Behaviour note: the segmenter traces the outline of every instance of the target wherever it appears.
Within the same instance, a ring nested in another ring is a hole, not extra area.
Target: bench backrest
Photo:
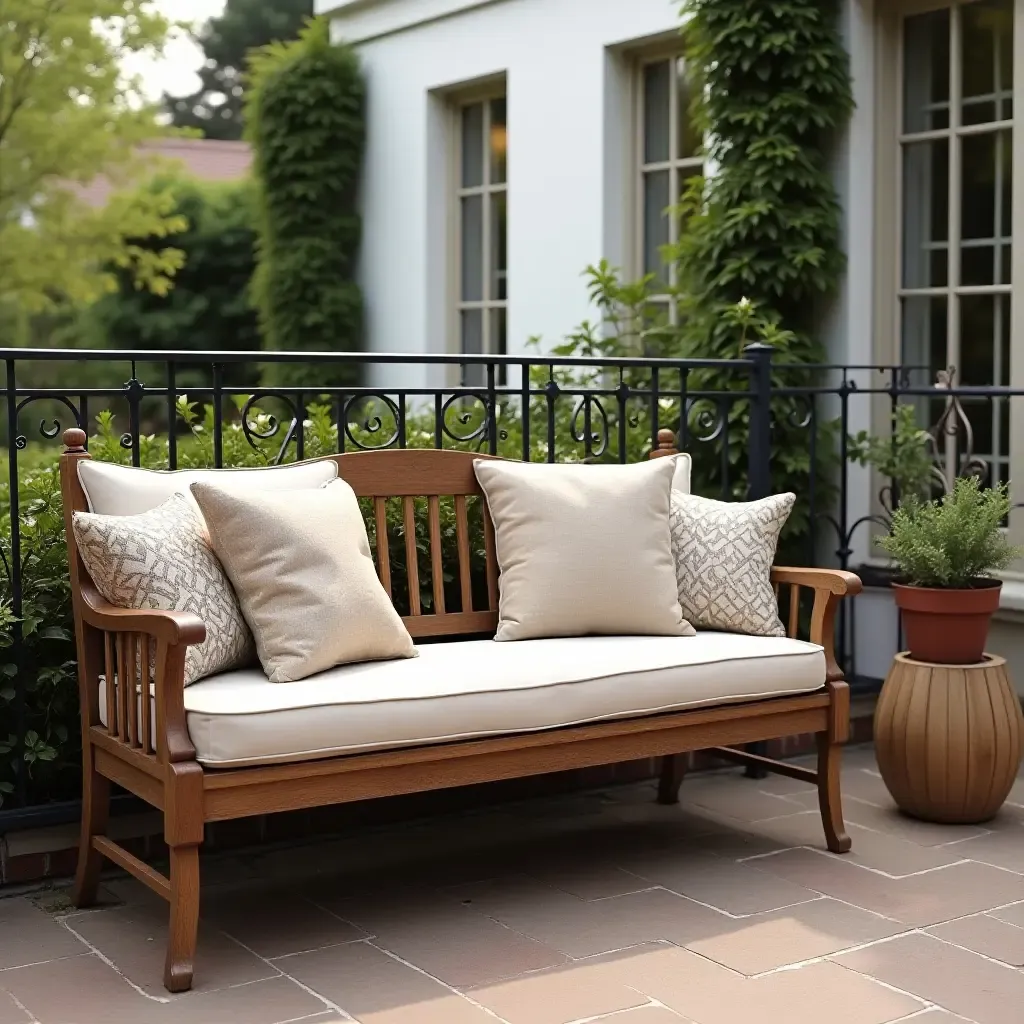
[[[369,533],[379,576],[414,639],[458,635],[493,634],[497,628],[498,573],[493,526],[473,469],[474,459],[496,457],[450,450],[387,450],[327,455],[338,463],[339,475],[369,507]],[[73,599],[76,605],[81,588],[95,589],[78,554],[70,524],[73,512],[88,510],[88,501],[76,471],[80,460],[89,458],[82,447],[84,434],[73,430],[65,433],[67,448],[61,467]],[[429,579],[429,585],[421,597],[423,582]],[[420,543],[426,550],[426,558],[421,558]],[[394,527],[401,524],[401,539]],[[487,583],[482,586],[481,567]],[[445,576],[450,580],[446,596]]]
[[[358,497],[372,501],[372,530],[378,574],[391,599],[400,583],[406,586],[408,607],[402,617],[413,638],[494,633],[498,623],[498,572],[493,525],[473,469],[474,459],[497,457],[450,450],[387,450],[336,455],[340,477],[348,482]],[[389,501],[400,503],[404,538],[403,580],[392,579],[391,543],[387,527]],[[423,608],[416,532],[424,499],[426,504],[426,543],[429,554],[431,609]],[[480,542],[471,526],[471,502],[476,506],[482,519],[486,590],[485,596],[474,596],[473,575],[474,545]],[[442,503],[452,502],[453,509],[445,509],[446,517],[453,512],[455,531],[455,566],[446,558],[442,534]],[[458,580],[459,610],[447,610],[444,575]]]

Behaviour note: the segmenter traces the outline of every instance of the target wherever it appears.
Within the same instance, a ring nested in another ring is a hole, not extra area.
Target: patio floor
[[[1024,777],[1001,816],[986,827],[932,826],[900,817],[892,808],[868,747],[847,751],[843,787],[854,852],[842,858],[824,852],[813,790],[786,779],[746,780],[737,772],[692,777],[683,784],[681,807],[658,807],[648,784],[556,798],[348,835],[298,848],[276,848],[204,861],[203,919],[195,991],[171,998],[161,987],[165,906],[135,882],[111,876],[100,909],[75,913],[60,889],[0,901],[0,1024],[221,1024],[270,1024],[354,1020],[369,1024],[556,1024],[597,1021],[609,1024],[874,1024],[911,1019],[920,1024],[1021,1024],[1024,1007]]]

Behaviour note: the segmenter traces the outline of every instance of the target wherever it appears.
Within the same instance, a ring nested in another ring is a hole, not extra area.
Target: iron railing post
[[[768,496],[772,493],[771,470],[771,379],[773,346],[762,343],[756,343],[744,347],[744,356],[752,361],[750,377],[751,391],[748,442],[748,500],[757,500]],[[762,767],[749,766],[745,773],[748,778],[762,779],[767,777],[767,773]],[[749,752],[766,757],[767,744],[759,742],[748,745]]]
[[[748,443],[748,500],[755,500],[769,496],[772,492],[771,471],[771,378],[773,346],[761,343],[756,343],[744,347],[744,354],[752,363],[750,378],[751,382],[751,398]]]

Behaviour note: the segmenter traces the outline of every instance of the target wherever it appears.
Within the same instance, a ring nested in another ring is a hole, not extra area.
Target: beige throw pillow
[[[251,663],[254,659],[254,645],[233,590],[213,550],[203,520],[194,502],[185,494],[174,494],[153,510],[138,515],[119,516],[74,512],[73,530],[81,559],[100,594],[110,603],[121,608],[174,610],[195,613],[207,626],[205,642],[187,648],[185,663],[185,685],[213,674]],[[155,665],[155,658],[150,658],[151,670]]]
[[[671,500],[671,530],[678,585],[678,597],[683,613],[698,628],[732,631],[761,636],[785,636],[770,576],[781,531],[795,503],[795,494],[786,493],[751,502],[727,503],[674,491]]]
[[[677,597],[668,521],[670,488],[676,467],[673,457],[632,465],[557,465],[481,460],[473,463],[494,524],[499,569],[499,624],[495,639],[502,641],[595,634],[692,636],[692,627],[684,620]]]
[[[134,515],[149,511],[159,505],[174,493],[183,493],[191,502],[190,485],[196,482],[210,482],[230,487],[234,490],[291,491],[318,487],[338,477],[338,465],[333,459],[327,458],[287,465],[239,469],[231,468],[166,471],[157,471],[87,459],[78,461],[78,474],[90,512],[111,515]]]
[[[206,482],[191,485],[209,529],[213,546],[237,592],[245,618],[253,632],[260,660],[271,683],[299,680],[340,664],[415,656],[413,641],[378,579],[370,551],[365,525],[353,489],[341,479],[300,494],[234,491]]]

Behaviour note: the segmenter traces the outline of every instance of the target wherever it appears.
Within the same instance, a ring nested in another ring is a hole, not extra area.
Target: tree
[[[145,187],[156,192],[170,188],[175,200],[175,212],[187,221],[187,227],[175,240],[184,257],[169,294],[157,295],[135,288],[128,274],[118,272],[118,290],[102,298],[85,315],[87,337],[101,339],[104,348],[213,351],[227,350],[250,351],[260,348],[257,314],[251,300],[250,284],[256,267],[253,187],[251,182],[207,183],[184,177],[156,179]],[[209,366],[198,365],[178,372],[176,384],[181,389],[210,384]],[[253,367],[231,365],[228,384],[246,386],[258,383]],[[140,238],[141,246],[154,243]]]
[[[362,346],[362,299],[354,277],[361,225],[356,205],[365,134],[364,85],[357,56],[351,48],[330,44],[327,24],[320,21],[311,23],[296,42],[274,44],[255,52],[251,63],[251,89],[247,97],[247,135],[253,146],[258,202],[259,257],[254,289],[266,348],[293,351],[354,351]],[[276,364],[268,378],[280,385],[346,385],[356,381],[356,367]]]
[[[115,285],[111,266],[125,269],[137,285],[163,293],[180,263],[180,253],[169,244],[141,247],[131,240],[145,238],[167,239],[185,225],[173,212],[173,196],[161,191],[120,191],[137,180],[145,165],[139,146],[164,132],[157,120],[157,108],[142,101],[137,81],[124,77],[121,61],[132,53],[161,51],[169,27],[146,0],[0,0],[0,302],[24,310],[49,309],[56,301],[89,302]],[[84,202],[79,189],[102,174],[116,190],[106,207],[97,210]]]
[[[286,41],[297,37],[305,21],[313,15],[313,0],[228,0],[223,14],[206,22],[196,40],[203,50],[205,61],[199,72],[201,86],[195,93],[185,96],[164,96],[164,103],[176,126],[201,130],[210,139],[238,139],[242,137],[244,94],[244,72],[248,51],[276,41]]]

